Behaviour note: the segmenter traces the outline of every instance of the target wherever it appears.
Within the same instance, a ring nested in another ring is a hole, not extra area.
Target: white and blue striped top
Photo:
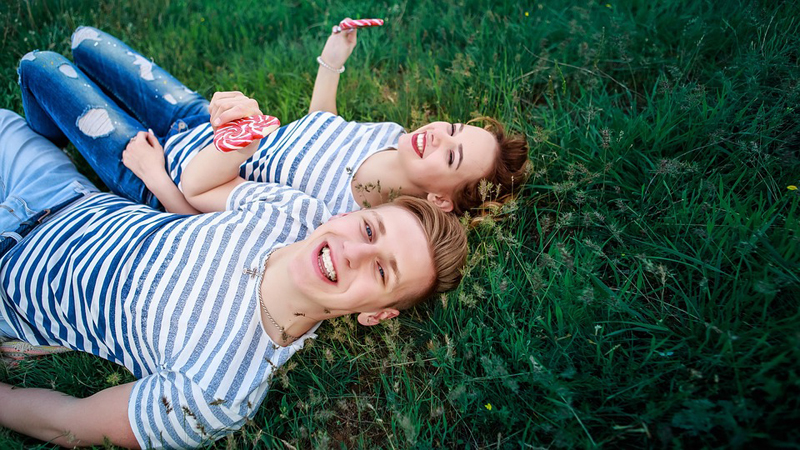
[[[323,200],[332,214],[354,211],[362,206],[352,193],[351,182],[356,171],[368,157],[378,152],[396,147],[399,137],[405,132],[401,126],[392,122],[378,123],[365,123],[349,122],[339,116],[325,112],[314,112],[277,130],[263,140],[255,154],[242,165],[240,174],[245,180],[276,183],[298,189],[313,197]],[[178,186],[183,170],[194,155],[213,141],[213,132],[210,124],[204,124],[173,136],[164,144],[168,168],[171,176]]]
[[[11,324],[19,338],[37,344],[62,345],[99,356],[127,367],[137,378],[128,406],[129,421],[141,447],[194,448],[241,427],[247,418],[252,418],[267,392],[273,371],[290,357],[314,331],[287,348],[275,346],[262,327],[257,292],[266,258],[273,249],[302,239],[331,215],[321,202],[295,190],[271,184],[249,182],[237,187],[228,198],[227,211],[190,217],[163,213],[109,194],[96,194],[63,211],[36,229],[0,259],[0,315]]]

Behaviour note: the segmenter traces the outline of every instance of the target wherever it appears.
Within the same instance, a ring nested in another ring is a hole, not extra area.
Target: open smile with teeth
[[[337,280],[337,274],[335,270],[333,262],[331,258],[330,252],[330,248],[326,244],[321,250],[318,258],[318,262],[320,269],[325,276],[331,281],[336,282]]]
[[[421,159],[422,158],[425,150],[426,144],[426,133],[418,133],[412,138],[412,142],[415,150]]]

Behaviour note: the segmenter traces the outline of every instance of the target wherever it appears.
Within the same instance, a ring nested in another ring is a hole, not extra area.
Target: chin
[[[407,133],[400,136],[398,140],[397,146],[397,150],[401,152],[412,151],[411,144],[411,133]]]

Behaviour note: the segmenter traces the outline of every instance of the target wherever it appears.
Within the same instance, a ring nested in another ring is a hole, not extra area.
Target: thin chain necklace
[[[281,339],[285,342],[290,340],[294,341],[300,338],[289,334],[285,331],[285,328],[277,323],[268,310],[263,300],[261,286],[262,277],[266,269],[266,265],[274,250],[272,250],[267,254],[262,271],[258,276],[257,294],[259,302],[264,312],[270,321],[281,334]],[[252,273],[246,269],[245,269],[245,273]]]

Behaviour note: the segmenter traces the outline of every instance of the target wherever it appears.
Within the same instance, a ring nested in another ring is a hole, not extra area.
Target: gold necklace
[[[258,299],[262,309],[270,321],[281,334],[281,339],[285,342],[290,340],[294,341],[300,338],[292,335],[291,335],[286,332],[284,327],[279,325],[272,316],[268,310],[263,300],[261,287],[262,277],[265,272],[267,263],[274,250],[272,250],[267,254],[264,264],[264,269],[258,277],[257,294]],[[251,273],[246,269],[246,273]]]

